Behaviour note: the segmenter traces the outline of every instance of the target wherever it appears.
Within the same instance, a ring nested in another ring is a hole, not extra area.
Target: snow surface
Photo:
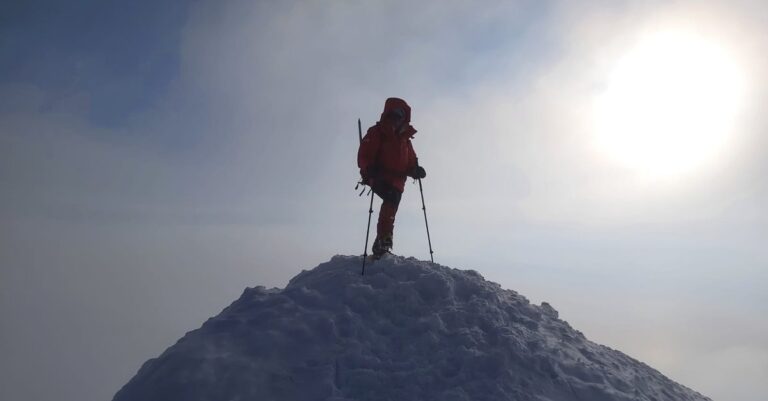
[[[398,256],[388,256],[366,267],[366,276],[360,274],[362,258],[358,256],[335,256],[332,260],[295,276],[284,289],[247,288],[240,298],[200,328],[188,333],[159,357],[146,362],[135,377],[116,394],[113,401],[278,400],[430,400],[453,401],[488,400],[543,401],[681,401],[710,399],[674,382],[648,366],[620,352],[591,342],[559,318],[556,310],[546,303],[533,306],[525,297],[486,280],[474,270],[460,270]]]

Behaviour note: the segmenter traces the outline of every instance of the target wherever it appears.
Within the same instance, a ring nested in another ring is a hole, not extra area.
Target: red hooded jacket
[[[417,158],[411,143],[411,139],[417,131],[410,125],[411,113],[411,108],[404,100],[397,98],[387,98],[380,120],[375,125],[369,128],[359,147],[358,156],[358,165],[364,183],[372,186],[381,180],[403,193],[406,179],[408,175],[417,165]],[[405,120],[399,132],[396,132],[394,127],[386,116],[397,107],[405,111]]]

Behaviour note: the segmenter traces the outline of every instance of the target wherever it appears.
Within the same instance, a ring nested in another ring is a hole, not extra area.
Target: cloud
[[[762,388],[753,376],[729,377],[716,365],[760,366],[742,346],[761,356],[766,346],[729,333],[765,323],[740,314],[717,330],[699,313],[724,300],[707,297],[725,291],[730,294],[726,316],[741,307],[754,312],[765,299],[758,272],[768,259],[764,246],[768,182],[765,178],[764,116],[751,109],[744,133],[723,163],[686,182],[646,182],[596,156],[590,139],[590,104],[614,58],[628,47],[635,28],[689,16],[746,55],[764,54],[764,6],[746,3],[638,3],[494,2],[390,2],[340,3],[234,1],[195,3],[179,36],[179,72],[157,96],[154,108],[136,111],[122,126],[99,127],[88,118],[92,100],[86,91],[73,91],[62,99],[44,87],[16,84],[0,87],[0,208],[3,293],[17,301],[3,303],[3,316],[14,316],[17,327],[7,344],[20,342],[35,325],[27,316],[49,316],[99,322],[99,329],[89,334],[68,326],[62,339],[89,338],[105,350],[135,341],[130,350],[108,362],[93,354],[93,365],[115,363],[122,367],[100,377],[99,400],[115,389],[141,363],[236,296],[244,285],[282,285],[300,267],[310,267],[333,253],[360,253],[367,205],[353,190],[356,181],[357,117],[366,127],[374,123],[387,96],[402,96],[414,106],[415,147],[429,174],[424,185],[433,243],[440,263],[481,270],[488,277],[529,296],[552,301],[574,325],[606,342],[635,348],[634,357],[663,365],[676,379],[703,392],[714,374],[695,370],[689,359],[698,354],[725,380],[747,388],[740,401]],[[395,242],[397,253],[427,257],[418,187],[409,182],[398,217]],[[644,320],[646,330],[666,339],[666,353],[653,350],[659,344],[637,336],[621,343],[624,332],[604,325],[606,300],[611,300],[610,320],[634,330],[631,308],[652,315],[674,304],[689,305],[674,316],[699,316],[683,329],[673,320]],[[755,108],[766,95],[763,61],[752,55],[749,64]],[[47,356],[14,355],[25,373]],[[55,356],[62,367],[87,346],[87,341]],[[694,329],[710,343],[677,350]],[[158,330],[145,338],[136,327]]]

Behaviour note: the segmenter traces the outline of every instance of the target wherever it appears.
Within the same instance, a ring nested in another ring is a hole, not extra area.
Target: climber
[[[379,121],[367,131],[361,142],[358,152],[358,164],[363,184],[370,186],[374,193],[382,199],[377,226],[377,235],[372,246],[373,257],[378,258],[390,251],[393,245],[393,233],[395,217],[404,188],[406,178],[422,179],[427,175],[424,168],[419,165],[411,140],[417,131],[410,125],[411,117],[411,107],[401,98],[387,98]]]

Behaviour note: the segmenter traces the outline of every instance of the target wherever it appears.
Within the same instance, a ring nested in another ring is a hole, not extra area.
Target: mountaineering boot
[[[378,259],[382,257],[386,252],[386,250],[383,246],[382,244],[382,240],[378,237],[374,240],[372,247],[372,258],[374,259]]]
[[[377,259],[381,258],[384,254],[390,252],[393,245],[393,240],[391,234],[386,234],[380,237],[378,235],[373,244],[372,248],[373,258]]]

